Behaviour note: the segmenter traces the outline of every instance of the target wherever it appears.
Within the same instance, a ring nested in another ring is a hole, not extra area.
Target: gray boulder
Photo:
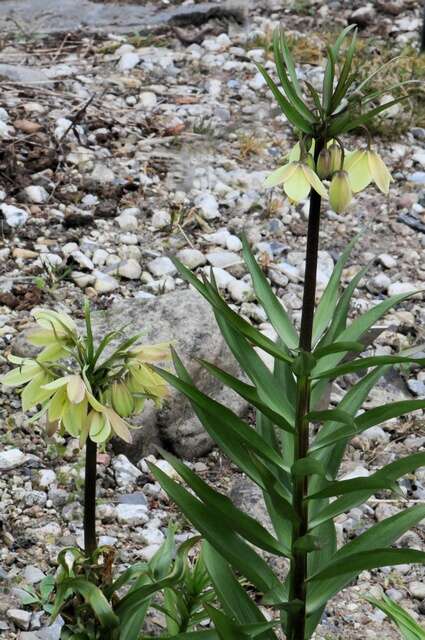
[[[238,366],[221,335],[209,305],[198,293],[188,289],[168,293],[151,300],[141,300],[135,299],[119,303],[106,311],[94,313],[95,335],[101,336],[125,323],[129,325],[128,333],[143,332],[143,342],[154,343],[173,340],[175,348],[199,388],[207,394],[229,407],[239,415],[243,415],[247,409],[247,404],[232,392],[223,388],[221,384],[203,370],[195,358],[204,358],[235,376],[239,373]],[[155,451],[155,446],[160,445],[172,450],[178,455],[185,458],[194,458],[207,454],[212,448],[213,442],[194,414],[190,404],[183,395],[171,389],[170,396],[160,411],[148,402],[144,412],[136,419],[143,427],[133,433],[133,443],[128,445],[120,441],[115,442],[115,451],[126,455],[130,460],[135,461]]]

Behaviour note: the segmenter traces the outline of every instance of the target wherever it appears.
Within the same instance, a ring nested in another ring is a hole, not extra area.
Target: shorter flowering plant
[[[0,379],[4,385],[21,387],[22,408],[25,412],[34,407],[40,407],[39,412],[31,420],[36,421],[44,417],[46,421],[47,434],[51,435],[58,430],[79,439],[82,447],[89,437],[95,443],[103,444],[115,435],[131,443],[131,426],[125,419],[142,411],[146,399],[152,399],[159,405],[167,394],[167,386],[150,365],[156,362],[170,360],[169,344],[145,345],[138,343],[140,334],[123,341],[113,352],[102,359],[109,344],[122,334],[122,330],[109,332],[95,348],[89,305],[85,305],[85,310],[86,334],[81,336],[74,320],[66,314],[50,310],[38,309],[32,313],[38,325],[28,333],[28,341],[32,344],[43,348],[36,358],[20,358],[10,354],[9,359],[16,367]]]

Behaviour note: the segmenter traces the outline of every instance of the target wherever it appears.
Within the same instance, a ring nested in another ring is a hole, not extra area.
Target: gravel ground
[[[63,309],[80,317],[83,297],[90,298],[94,309],[107,309],[125,299],[150,299],[184,287],[167,257],[176,254],[196,272],[213,265],[225,297],[258,327],[268,329],[241,260],[239,233],[244,230],[282,301],[298,323],[301,309],[303,251],[305,247],[306,204],[292,208],[277,190],[266,193],[262,185],[265,175],[274,168],[295,141],[275,107],[253,62],[266,60],[272,27],[281,19],[305,63],[302,76],[316,86],[323,79],[322,52],[324,39],[353,20],[359,22],[362,47],[371,36],[371,60],[378,59],[383,50],[399,51],[416,45],[421,10],[418,2],[403,0],[370,3],[296,0],[285,10],[281,1],[268,0],[251,9],[244,25],[223,18],[192,26],[163,28],[150,35],[72,32],[46,36],[20,31],[1,40],[0,183],[0,354],[0,367],[7,369],[5,354],[23,347],[18,336],[29,323],[31,309],[39,305]],[[46,621],[21,610],[19,586],[35,583],[52,570],[59,548],[81,541],[81,458],[73,440],[59,438],[47,442],[40,427],[21,413],[19,397],[5,389],[0,399],[0,629],[3,638],[54,638],[44,628]],[[334,263],[349,238],[364,229],[343,279],[347,283],[360,266],[372,262],[367,276],[355,295],[354,314],[393,293],[424,288],[425,204],[425,130],[414,107],[396,107],[384,136],[376,136],[376,144],[396,179],[387,198],[372,188],[358,197],[345,216],[324,210],[319,271],[319,292],[324,288]],[[136,559],[149,558],[160,545],[169,518],[177,518],[181,523],[180,540],[190,531],[149,475],[143,458],[136,466],[110,450],[99,455],[99,533],[119,550],[119,568]],[[386,592],[420,619],[425,610],[425,571],[404,566],[362,573],[358,581],[330,603],[315,640],[399,637],[390,625],[360,597]],[[353,441],[342,470],[346,476],[366,475],[397,457],[423,449],[425,434],[422,410],[406,419],[388,422]],[[406,501],[393,501],[384,493],[337,519],[340,543],[412,502],[425,500],[425,470],[400,482]],[[375,342],[377,354],[385,354],[424,341],[425,309],[421,293],[385,318],[384,329]],[[366,407],[425,394],[425,372],[411,371],[389,375],[372,394]],[[214,450],[209,456],[190,464],[203,476],[227,492],[245,480]],[[424,549],[425,524],[401,538],[399,545]]]

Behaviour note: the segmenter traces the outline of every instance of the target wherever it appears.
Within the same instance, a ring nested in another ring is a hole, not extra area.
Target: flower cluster
[[[304,142],[296,144],[287,157],[289,162],[276,170],[267,178],[265,184],[268,188],[282,184],[285,192],[292,201],[297,203],[308,196],[312,188],[321,196],[329,198],[330,207],[337,213],[343,213],[351,202],[354,194],[362,191],[373,182],[383,194],[388,194],[392,177],[382,159],[376,152],[369,149],[355,151],[346,153],[340,142],[331,139],[317,156],[317,162],[314,161],[314,154],[315,140],[311,144],[311,148],[307,151]],[[330,181],[328,190],[324,183],[324,179]]]
[[[85,337],[79,334],[76,323],[66,314],[48,310],[36,310],[32,313],[38,325],[28,333],[28,342],[43,348],[36,358],[21,358],[11,355],[8,360],[17,366],[0,379],[4,385],[23,387],[21,391],[22,407],[24,411],[40,406],[40,411],[34,416],[33,421],[45,416],[47,433],[51,435],[58,430],[79,439],[82,447],[88,437],[96,443],[104,443],[115,434],[127,442],[131,441],[130,426],[125,419],[142,411],[146,399],[153,399],[159,406],[167,394],[167,386],[151,365],[156,362],[170,360],[170,343],[151,345],[137,344],[138,336],[126,340],[102,360],[107,347],[122,331],[113,332],[104,337],[96,349],[93,340],[90,312],[86,306],[85,313],[87,331]]]

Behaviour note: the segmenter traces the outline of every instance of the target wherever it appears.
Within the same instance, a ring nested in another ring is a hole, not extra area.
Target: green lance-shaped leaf
[[[216,420],[216,431],[223,431],[223,428],[235,432],[243,443],[253,452],[257,455],[266,460],[273,463],[278,468],[288,471],[280,455],[269,446],[252,428],[229,409],[218,402],[210,398],[199,390],[194,386],[186,383],[172,374],[164,370],[159,369],[155,367],[155,371],[161,375],[167,382],[183,393],[204,412]]]
[[[251,251],[246,236],[242,236],[243,252],[245,262],[252,278],[254,289],[258,300],[264,309],[268,318],[285,346],[290,349],[294,349],[298,347],[299,338],[291,320],[280,301],[276,296]]]
[[[316,361],[331,354],[344,352],[345,353],[359,353],[363,351],[365,347],[361,342],[355,341],[349,342],[336,342],[323,347],[320,347],[314,350],[313,353]]]
[[[417,292],[412,292],[405,294],[400,294],[392,296],[375,306],[363,314],[354,319],[352,323],[341,332],[338,336],[338,342],[345,342],[360,341],[363,335],[395,305],[409,298]],[[332,354],[320,360],[313,371],[313,375],[316,377],[325,371],[333,368],[345,358],[346,353],[340,353],[336,354]]]
[[[225,520],[218,518],[212,510],[194,497],[185,489],[171,479],[156,466],[149,464],[149,468],[152,474],[171,498],[177,504],[184,514],[196,528],[208,541],[235,568],[239,571],[261,591],[266,591],[277,585],[277,578],[262,558],[238,535],[229,529]]]
[[[351,120],[345,121],[342,125],[337,116],[329,128],[329,135],[332,137],[347,133],[352,130],[366,124],[379,114],[397,104],[409,98],[411,96],[401,96],[374,108],[362,115],[357,117],[352,117]]]
[[[341,423],[347,425],[353,429],[355,428],[354,419],[350,413],[339,408],[327,410],[319,411],[311,411],[306,415],[306,419],[310,422],[326,422],[331,421],[335,423]]]
[[[378,599],[371,597],[364,597],[368,602],[374,606],[382,610],[394,623],[398,628],[404,640],[425,640],[425,628],[421,626],[399,605],[386,596],[385,595]]]
[[[199,408],[196,403],[191,401],[192,408],[208,433],[214,440],[221,450],[254,482],[263,489],[266,489],[267,485],[264,478],[269,478],[267,474],[271,475],[262,462],[256,459],[239,436],[238,432],[228,429],[208,413]],[[192,380],[188,372],[175,352],[173,350],[173,361],[175,369],[181,381],[193,386]]]
[[[325,113],[328,114],[330,111],[332,101],[333,91],[333,86],[335,75],[335,61],[334,50],[328,46],[327,51],[328,57],[323,81],[322,102]]]
[[[342,99],[344,98],[351,83],[349,81],[353,58],[355,52],[357,39],[357,29],[354,30],[351,42],[347,51],[344,63],[331,103],[331,112],[335,111],[340,104]]]
[[[364,412],[354,419],[354,429],[348,426],[337,429],[333,432],[327,431],[326,435],[319,435],[310,448],[310,452],[315,451],[333,444],[341,440],[347,440],[362,433],[369,428],[382,423],[393,418],[399,417],[407,413],[425,408],[425,400],[417,399],[419,400],[406,400],[379,406]]]
[[[229,565],[223,558],[209,543],[205,543],[204,548],[204,557],[207,570],[213,584],[215,593],[225,613],[233,618],[240,624],[251,624],[267,622],[263,614],[239,583]],[[259,636],[259,640],[276,640],[276,635],[272,630],[268,630]]]
[[[370,476],[369,477],[355,478],[348,480],[337,481],[329,483],[325,488],[318,492],[308,496],[310,499],[339,496],[361,491],[367,492],[371,495],[378,490],[391,489],[395,481],[405,474],[414,472],[419,467],[425,466],[425,453],[416,453],[408,456],[387,465]]]
[[[342,375],[368,369],[374,367],[378,367],[389,364],[393,365],[396,364],[416,364],[420,366],[425,366],[425,358],[416,358],[407,356],[397,355],[389,356],[374,356],[361,358],[357,358],[347,363],[345,363],[331,369],[326,370],[316,374],[312,372],[312,377],[318,379],[322,378],[329,379],[334,379]]]
[[[282,43],[282,34],[276,29],[273,35],[273,45],[274,57],[277,73],[283,89],[291,105],[298,111],[299,115],[312,124],[317,120],[314,115],[305,104],[304,100],[298,96],[295,88],[289,79],[283,56]]]
[[[102,628],[114,628],[118,626],[119,620],[116,614],[115,614],[105,596],[97,586],[84,578],[67,578],[58,584],[54,607],[50,619],[55,620],[68,597],[73,593],[77,593],[81,595],[85,601],[90,607],[98,620]]]
[[[216,319],[223,337],[228,345],[234,356],[240,365],[243,372],[249,377],[256,387],[259,397],[270,409],[283,416],[289,424],[293,424],[294,420],[294,407],[295,397],[291,398],[292,386],[287,376],[285,387],[280,387],[273,374],[267,367],[258,354],[250,345],[247,340],[236,331],[232,327],[226,320],[216,314]]]
[[[229,616],[209,605],[205,605],[205,608],[209,616],[213,622],[220,639],[221,640],[248,640],[261,636],[264,632],[276,625],[276,622],[267,622],[241,625],[234,622]]]
[[[273,554],[287,557],[291,556],[290,548],[286,545],[282,544],[277,540],[253,518],[235,507],[230,499],[216,491],[195,474],[188,467],[166,452],[161,449],[161,454],[172,466],[194,492],[197,497],[208,507],[214,512],[221,515],[229,528],[242,536],[246,540],[258,547]]]
[[[425,552],[407,549],[376,549],[351,554],[348,559],[344,558],[336,560],[327,567],[318,573],[308,578],[309,582],[317,582],[346,575],[350,575],[355,570],[357,574],[364,570],[373,569],[381,567],[402,564],[425,564]]]
[[[279,30],[280,35],[280,39],[281,51],[284,62],[293,86],[297,94],[301,99],[303,98],[300,84],[297,76],[295,64],[288,45],[284,32],[281,27]]]
[[[233,390],[268,417],[275,425],[282,429],[294,434],[294,427],[281,415],[270,409],[260,398],[255,387],[247,384],[243,382],[219,368],[213,364],[201,359],[199,360],[203,367],[226,386]]]
[[[286,117],[295,127],[308,134],[313,134],[313,129],[312,124],[308,122],[308,120],[301,116],[297,110],[285,97],[279,90],[276,84],[262,65],[257,63],[256,65],[258,69],[263,76],[279,106],[282,112]]]
[[[425,517],[425,505],[418,505],[405,510],[372,526],[365,532],[347,544],[334,554],[332,561],[337,562],[344,559],[346,563],[346,567],[349,566],[349,558],[354,554],[390,546],[401,536]],[[359,574],[357,570],[346,574],[310,583],[307,595],[307,613],[311,614],[325,604],[327,600],[340,591]]]
[[[254,344],[273,356],[282,359],[288,363],[291,359],[286,352],[278,347],[275,343],[253,327],[253,326],[230,308],[212,285],[206,281],[202,282],[188,269],[177,259],[173,257],[173,262],[182,277],[198,291],[211,305],[218,314],[231,324],[233,328]]]
[[[321,524],[330,520],[343,513],[345,513],[358,506],[364,503],[371,495],[369,491],[358,491],[341,497],[335,500],[324,507],[309,521],[309,530],[311,531]]]

